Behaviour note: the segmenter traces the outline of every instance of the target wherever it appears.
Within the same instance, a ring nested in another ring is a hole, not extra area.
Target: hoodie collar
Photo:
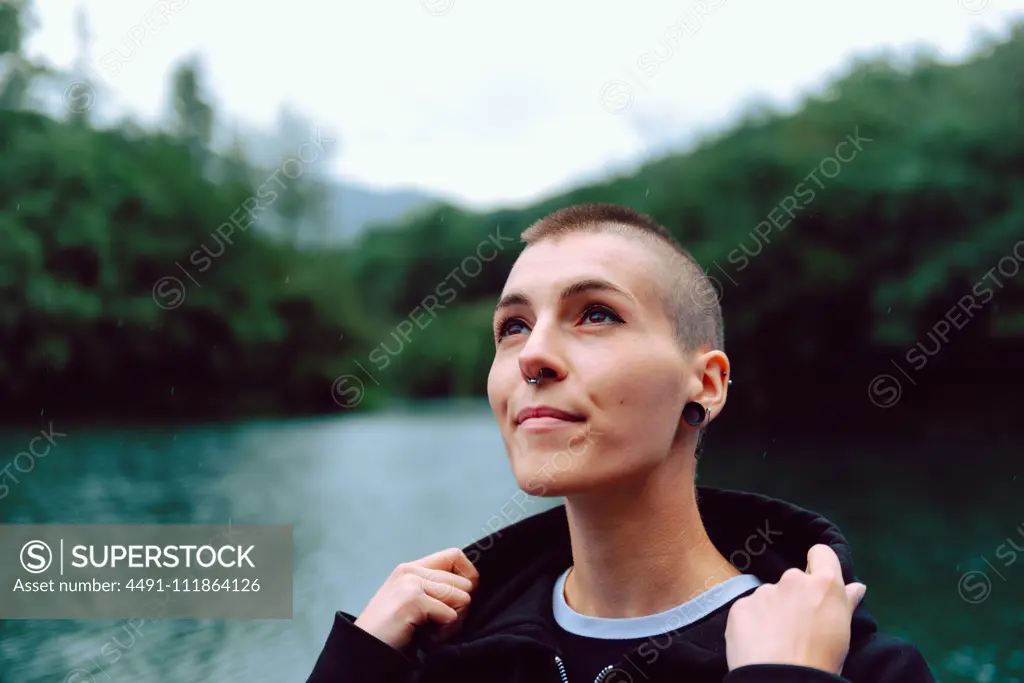
[[[463,550],[481,575],[468,615],[458,635],[447,643],[432,647],[436,654],[465,655],[487,652],[491,657],[508,648],[515,649],[527,644],[554,650],[555,629],[550,592],[559,575],[573,563],[566,511],[563,504],[488,535]],[[839,559],[845,584],[854,581],[851,550],[840,530],[821,515],[791,504],[758,494],[697,486],[697,505],[712,544],[741,572],[753,574],[766,583],[776,583],[788,568],[805,569],[807,550],[819,543],[832,547]],[[718,665],[725,661],[724,634],[727,610],[718,610],[707,618],[688,627],[686,641],[675,644],[664,660],[671,661],[673,653],[691,665]],[[874,620],[860,607],[854,617],[854,640],[875,630]]]

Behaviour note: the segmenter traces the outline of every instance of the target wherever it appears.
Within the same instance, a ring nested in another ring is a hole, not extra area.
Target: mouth
[[[548,406],[532,406],[519,411],[515,420],[517,426],[541,427],[551,427],[582,422],[586,419],[581,415]]]

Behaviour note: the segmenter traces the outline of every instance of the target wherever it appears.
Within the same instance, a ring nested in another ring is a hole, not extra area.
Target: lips
[[[516,424],[522,424],[524,421],[537,418],[548,418],[570,422],[580,422],[584,420],[583,416],[548,406],[533,406],[521,410],[516,416]]]

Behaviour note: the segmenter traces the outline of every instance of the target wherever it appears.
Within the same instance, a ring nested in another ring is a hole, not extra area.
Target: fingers
[[[831,547],[823,544],[816,544],[809,549],[807,571],[809,575],[827,577],[841,585],[844,581],[841,566],[837,555]],[[863,599],[866,592],[866,585],[858,582],[843,586],[849,610],[853,612]]]
[[[423,622],[430,622],[445,625],[452,624],[458,620],[459,616],[456,610],[444,602],[428,594],[424,593],[420,599],[420,605],[423,612]]]
[[[460,548],[450,548],[430,555],[415,562],[414,564],[422,567],[449,572],[468,579],[474,589],[479,582],[479,573]]]
[[[848,606],[851,612],[854,611],[863,599],[866,592],[866,585],[859,583],[851,583],[845,587]]]
[[[781,576],[779,580],[780,584],[784,582],[790,583],[806,576],[805,572],[794,567],[786,570]]]
[[[430,581],[447,585],[466,592],[471,592],[474,587],[473,582],[467,578],[451,572],[428,568],[416,565],[410,565],[408,571],[415,574],[420,577],[425,581]]]
[[[469,604],[471,599],[469,593],[454,587],[449,584],[437,582],[429,580],[422,580],[423,593],[432,598],[440,601],[452,608],[455,612],[460,612],[466,608]]]
[[[827,545],[821,544],[816,544],[809,549],[807,556],[808,560],[807,567],[807,573],[812,575],[823,576],[842,582],[843,578],[842,569],[838,557],[833,549]]]
[[[421,603],[424,613],[425,620],[437,624],[437,627],[428,632],[432,641],[437,642],[443,641],[459,629],[461,616],[469,605],[471,599],[469,594],[446,583],[442,583],[421,579],[423,592],[421,596]],[[445,576],[454,576],[447,572]]]
[[[451,571],[464,577],[470,580],[474,588],[478,585],[479,579],[479,574],[476,568],[461,549],[452,549],[453,561]]]

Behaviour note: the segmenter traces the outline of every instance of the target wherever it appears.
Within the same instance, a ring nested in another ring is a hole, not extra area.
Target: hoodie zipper
[[[561,683],[569,683],[569,681],[564,664],[560,656],[556,655],[554,659],[559,672]],[[607,665],[598,675],[595,679],[594,683],[601,683],[614,667],[611,665]]]

